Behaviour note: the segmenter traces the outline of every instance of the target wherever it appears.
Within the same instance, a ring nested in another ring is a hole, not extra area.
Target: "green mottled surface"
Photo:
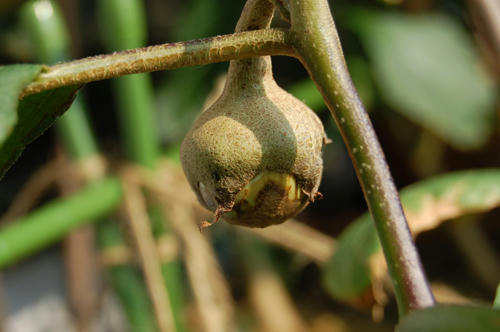
[[[237,193],[260,173],[273,172],[292,175],[300,187],[309,195],[314,195],[318,188],[322,170],[321,150],[325,140],[325,136],[322,124],[315,114],[304,104],[278,86],[273,80],[269,59],[243,60],[231,65],[228,80],[222,96],[207,110],[200,115],[181,146],[181,159],[186,176],[204,206],[214,211],[220,206],[231,210]],[[251,215],[239,217],[246,220],[243,224],[263,227],[273,223],[280,223],[299,212],[308,202],[307,196],[299,206],[287,207],[277,197],[276,190],[270,190],[269,197],[260,197],[261,201],[274,202],[270,204],[264,204],[269,211],[264,214],[256,213],[254,219]],[[275,214],[270,209],[282,209]],[[234,218],[231,222],[238,223]]]

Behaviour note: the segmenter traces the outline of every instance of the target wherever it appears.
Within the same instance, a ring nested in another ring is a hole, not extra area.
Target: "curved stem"
[[[239,59],[231,60],[227,74],[227,78],[224,90],[225,93],[232,94],[230,91],[239,90],[244,90],[248,91],[252,87],[260,89],[264,80],[272,80],[272,69],[270,56],[262,56],[258,57],[253,57],[249,59]],[[270,27],[275,7],[271,1],[267,0],[247,0],[236,26],[235,31],[237,33],[243,32],[249,30],[266,29]]]
[[[289,31],[280,29],[264,29],[238,33],[185,42],[172,43],[136,49],[105,55],[91,57],[47,67],[45,71],[39,75],[37,79],[27,86],[20,97],[68,85],[77,85],[131,74],[172,69],[189,66],[193,66],[266,55],[286,55],[293,56],[294,52],[288,41]]]
[[[383,153],[369,118],[353,85],[347,69],[334,23],[326,0],[290,1],[293,39],[298,55],[322,94],[342,134],[355,168],[376,227],[389,269],[395,292],[400,315],[404,315],[410,310],[434,305],[434,299],[426,279],[401,206],[400,201]]]

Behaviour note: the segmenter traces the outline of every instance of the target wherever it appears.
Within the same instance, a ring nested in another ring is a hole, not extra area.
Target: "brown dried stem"
[[[476,36],[486,56],[486,59],[492,68],[496,71],[497,79],[500,79],[500,2],[497,0],[468,0],[467,2],[471,13],[472,19],[476,29]]]
[[[160,163],[154,176],[135,167],[136,175],[133,180],[137,183],[142,183],[163,206],[165,216],[174,232],[178,237],[181,250],[185,262],[197,309],[199,313],[202,331],[209,332],[234,331],[233,310],[234,305],[228,284],[221,272],[213,250],[204,235],[200,233],[197,224],[198,220],[194,212],[200,207],[196,203],[196,199],[181,170],[178,166],[165,161]]]
[[[97,311],[99,299],[97,287],[97,268],[96,253],[94,243],[95,235],[93,227],[89,225],[85,225],[72,231],[64,240],[63,245],[66,274],[66,278],[69,291],[69,300],[76,323],[79,332],[89,332]],[[62,196],[67,196],[75,192],[80,188],[83,178],[77,175],[77,168],[73,167],[61,151],[59,151],[56,161],[58,164],[57,183]]]
[[[41,197],[55,182],[59,173],[58,168],[58,164],[54,161],[50,161],[35,171],[25,183],[22,188],[17,194],[6,212],[0,219],[0,224],[4,225],[8,222],[17,219],[27,213],[37,202]]]
[[[163,202],[165,213],[171,226],[182,242],[183,254],[198,313],[199,313],[201,322],[201,329],[205,332],[227,332],[234,331],[233,312],[234,305],[229,286],[222,273],[212,248],[204,236],[199,230],[196,224],[196,218],[188,209],[170,200]]]
[[[272,243],[283,247],[305,256],[311,259],[320,265],[325,264],[333,254],[336,247],[336,241],[332,238],[302,223],[295,220],[288,220],[285,224],[277,225],[262,229],[255,228],[246,230],[255,234]]]
[[[157,250],[150,226],[150,222],[143,194],[142,195],[141,188],[128,179],[130,175],[126,173],[123,174],[124,202],[124,209],[131,231],[144,274],[149,293],[151,298],[158,327],[161,332],[168,332],[175,331],[175,326],[172,311],[169,300],[168,293],[163,281],[160,258]]]
[[[333,253],[336,247],[336,241],[332,238],[304,224],[292,219],[283,224],[261,229],[241,228],[242,231],[251,232],[274,244],[286,248],[311,259],[320,265],[325,263]],[[165,161],[160,163],[156,177],[149,177],[138,169],[137,181],[141,183],[156,196],[162,197],[162,200],[177,204],[189,210],[199,212],[198,215],[208,212],[201,207],[179,167]]]
[[[264,332],[304,332],[309,330],[306,323],[303,319],[283,283],[276,274],[271,271],[257,271],[252,273],[249,279],[249,288],[248,290],[250,301],[256,313],[257,318]]]

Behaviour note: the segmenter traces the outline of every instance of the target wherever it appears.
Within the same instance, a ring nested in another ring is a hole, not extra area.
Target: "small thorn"
[[[204,229],[210,227],[216,223],[217,223],[221,216],[225,213],[231,211],[231,209],[220,206],[218,206],[214,214],[214,221],[210,222],[205,220],[200,222],[198,226],[201,233],[203,230]]]
[[[217,222],[217,220],[212,222],[208,221],[201,221],[198,226],[199,228],[200,233],[201,233],[204,231],[202,230],[211,226]]]
[[[314,201],[315,200],[322,200],[324,197],[322,193],[318,191],[313,195],[313,203]]]
[[[313,203],[317,200],[322,200],[324,196],[323,195],[323,194],[318,191],[313,194],[308,194],[309,198],[309,200],[312,204]]]
[[[223,214],[232,210],[231,208],[221,207],[223,206],[218,206],[216,210],[214,215],[215,219],[214,223],[218,221],[219,219]]]

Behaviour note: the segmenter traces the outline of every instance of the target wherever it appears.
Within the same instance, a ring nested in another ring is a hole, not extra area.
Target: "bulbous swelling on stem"
[[[221,217],[229,223],[253,227],[263,227],[281,223],[300,212],[306,205],[316,197],[322,173],[322,147],[326,140],[323,127],[317,116],[307,106],[278,86],[273,79],[269,57],[235,61],[231,63],[227,81],[223,93],[216,102],[199,116],[181,144],[181,160],[184,171],[191,186],[196,193],[201,204],[215,213],[215,221]]]

